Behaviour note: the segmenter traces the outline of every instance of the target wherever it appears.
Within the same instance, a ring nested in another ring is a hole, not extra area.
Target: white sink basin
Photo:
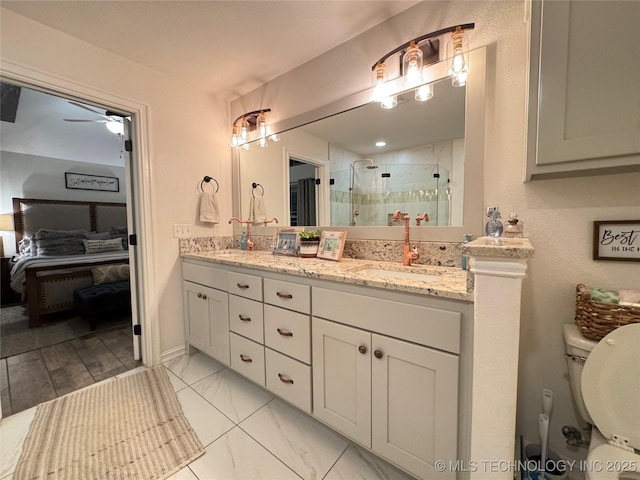
[[[429,282],[430,281],[436,280],[439,278],[437,275],[433,275],[408,271],[401,271],[387,270],[375,268],[366,268],[358,271],[356,273],[364,274],[368,274],[382,277],[391,278],[413,280]]]

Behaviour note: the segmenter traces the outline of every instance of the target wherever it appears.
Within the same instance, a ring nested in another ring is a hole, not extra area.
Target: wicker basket
[[[598,302],[591,300],[591,294],[584,284],[578,284],[576,289],[577,293],[576,300],[576,309],[575,320],[583,336],[593,340],[599,340],[618,327],[633,323],[640,323],[640,307],[605,303]]]

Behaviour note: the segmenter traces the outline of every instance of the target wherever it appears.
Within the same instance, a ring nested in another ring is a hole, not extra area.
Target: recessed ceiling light
[[[386,146],[386,142],[384,141],[378,141],[374,144],[378,147],[382,147]]]

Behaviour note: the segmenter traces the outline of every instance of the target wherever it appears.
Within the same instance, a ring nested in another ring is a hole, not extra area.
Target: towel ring
[[[252,183],[252,188],[251,195],[255,198],[254,191],[257,187],[261,187],[260,188],[262,195],[264,195],[264,190],[263,186],[255,182]]]
[[[216,188],[214,193],[218,193],[219,189],[219,184],[215,178],[209,176],[205,176],[201,182],[200,183],[200,189],[203,193],[204,191],[203,185],[205,182],[208,183],[214,181],[216,184]]]

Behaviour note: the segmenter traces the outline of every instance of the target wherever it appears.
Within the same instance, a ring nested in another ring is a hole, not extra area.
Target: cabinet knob
[[[280,373],[278,373],[278,376],[281,381],[282,382],[288,384],[294,384],[294,381],[291,379],[287,378],[283,375]]]
[[[279,328],[277,328],[277,332],[282,336],[288,337],[292,337],[293,335],[293,333],[291,332],[285,331]]]
[[[286,299],[291,299],[293,298],[291,294],[286,294],[279,292],[276,293],[276,294],[279,298]]]
[[[376,350],[374,351],[374,355],[377,359],[381,359],[383,356],[383,352],[380,350]]]
[[[202,293],[198,293],[197,296],[198,298],[202,298]]]
[[[248,357],[243,354],[240,354],[240,357],[242,361],[248,363],[252,363],[252,359]]]
[[[244,284],[237,283],[237,287],[241,289],[248,289],[250,285]]]
[[[366,354],[367,352],[367,347],[364,345],[360,345],[358,349],[361,354]]]
[[[206,300],[207,299],[207,295],[205,294],[203,294],[202,297],[203,300]]]
[[[249,317],[245,317],[240,314],[238,315],[240,320],[244,322],[250,322],[251,320],[251,318]]]

